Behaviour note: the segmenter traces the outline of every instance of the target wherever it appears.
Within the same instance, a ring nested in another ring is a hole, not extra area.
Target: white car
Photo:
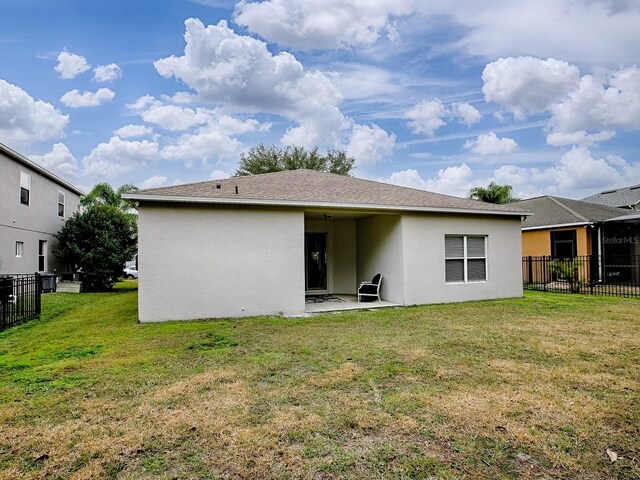
[[[138,277],[138,271],[135,266],[130,266],[132,267],[126,267],[123,271],[123,276],[128,279],[137,279]]]

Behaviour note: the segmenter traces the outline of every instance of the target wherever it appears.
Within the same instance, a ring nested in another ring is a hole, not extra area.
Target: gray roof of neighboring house
[[[142,190],[124,194],[123,198],[140,201],[179,202],[260,205],[334,208],[471,213],[481,213],[495,215],[525,215],[529,213],[510,205],[497,205],[378,182],[311,170],[301,169],[248,176],[243,176],[183,185]]]
[[[0,143],[0,152],[17,162],[22,164],[39,173],[57,184],[66,188],[70,191],[82,196],[85,193],[71,184],[45,169],[45,168],[37,164],[23,155]]]
[[[597,223],[627,214],[628,210],[600,205],[583,201],[551,196],[543,196],[512,203],[511,205],[534,212],[534,215],[523,220],[522,229],[529,229],[580,224]]]
[[[632,186],[611,190],[601,192],[585,198],[584,197],[583,201],[616,207],[629,207],[634,208],[640,201],[640,184]]]

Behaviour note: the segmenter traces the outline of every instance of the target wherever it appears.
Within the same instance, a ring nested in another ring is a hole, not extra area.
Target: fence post
[[[1,306],[0,331],[2,331],[8,322],[7,315],[8,317],[8,304],[9,300],[8,295],[4,295],[6,291],[8,282],[6,278],[0,278],[0,298]]]
[[[543,271],[544,287],[544,291],[548,291],[548,275],[549,275],[547,262],[547,258],[551,258],[543,255],[542,260]]]
[[[529,284],[533,284],[532,257],[533,256],[528,256],[528,282]]]
[[[594,287],[595,281],[594,277],[599,274],[596,270],[594,273],[594,269],[598,268],[598,264],[596,260],[596,256],[597,255],[593,254],[588,258],[589,264],[589,268],[588,270],[589,274],[590,294],[593,295],[594,291]]]
[[[41,298],[42,286],[42,282],[40,274],[36,272],[35,275],[35,299],[36,303],[35,308],[35,312],[38,317],[40,317],[41,311]]]

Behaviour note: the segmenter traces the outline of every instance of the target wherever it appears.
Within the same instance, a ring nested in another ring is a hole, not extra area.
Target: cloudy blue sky
[[[223,177],[234,173],[240,153],[261,142],[344,149],[357,160],[356,176],[463,196],[473,187],[493,181],[511,184],[521,198],[548,193],[577,199],[613,187],[640,183],[640,0],[351,0],[273,0],[236,2],[223,0],[113,0],[98,2],[82,0],[2,0],[3,27],[0,31],[0,141],[85,189],[100,181],[151,187]]]

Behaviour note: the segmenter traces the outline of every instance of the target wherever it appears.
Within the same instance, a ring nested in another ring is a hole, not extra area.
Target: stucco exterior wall
[[[406,305],[417,304],[440,303],[522,296],[522,292],[520,217],[429,216],[406,214],[402,218],[402,225],[404,253],[404,301]],[[472,235],[487,235],[487,282],[445,283],[445,237],[449,234]]]
[[[356,254],[357,260],[357,282],[370,281],[376,273],[382,273],[383,279],[381,290],[381,297],[385,300],[396,303],[404,304],[403,255],[403,233],[401,215],[373,215],[369,217],[358,219],[356,223],[357,250]]]
[[[38,271],[39,263],[39,241],[46,241],[45,264],[44,272],[56,270],[60,273],[67,270],[52,253],[57,242],[54,236],[64,224],[66,220],[79,208],[80,196],[36,171],[0,153],[0,273],[32,273]],[[28,206],[20,203],[20,171],[31,175],[30,201]],[[58,216],[58,191],[65,192],[65,217]],[[21,258],[16,258],[16,242],[23,242],[23,254]]]
[[[523,256],[551,256],[551,231],[576,230],[577,255],[580,256],[591,254],[591,242],[589,232],[582,226],[576,227],[539,230],[528,230],[522,232],[522,252]]]
[[[284,313],[288,315],[302,314],[305,308],[304,275],[304,213],[299,210],[253,209],[215,206],[143,205],[139,208],[139,317],[142,322],[204,318],[235,317]]]

